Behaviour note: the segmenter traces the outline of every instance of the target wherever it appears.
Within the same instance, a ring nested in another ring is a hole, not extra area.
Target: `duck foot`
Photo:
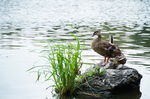
[[[104,61],[102,61],[98,64],[101,65],[103,67],[107,65],[108,64]]]

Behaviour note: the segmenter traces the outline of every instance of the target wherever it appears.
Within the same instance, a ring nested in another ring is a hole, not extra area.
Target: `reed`
[[[81,56],[80,43],[78,39],[77,44],[75,44],[69,43],[65,45],[56,45],[52,47],[51,48],[51,52],[48,56],[48,58],[47,58],[51,66],[51,72],[53,79],[55,83],[55,86],[54,86],[57,91],[58,92],[62,95],[69,95],[73,94],[75,87],[76,83],[75,85],[75,79],[78,74],[79,70],[81,67]]]
[[[54,85],[52,86],[56,89],[54,90],[61,95],[72,95],[74,92],[76,87],[76,83],[75,79],[77,76],[81,67],[81,60],[82,62],[81,55],[81,49],[80,42],[77,38],[76,40],[78,41],[74,44],[70,43],[64,44],[58,44],[48,47],[50,48],[49,51],[48,55],[45,57],[48,61],[49,62],[49,66],[40,66],[34,67],[28,70],[29,71],[37,69],[37,81],[43,74],[44,76],[46,81],[52,79],[54,81]]]

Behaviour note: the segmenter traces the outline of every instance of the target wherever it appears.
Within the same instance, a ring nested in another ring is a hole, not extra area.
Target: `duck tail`
[[[113,41],[113,37],[114,36],[110,35],[110,43],[114,44],[112,43],[115,43]]]

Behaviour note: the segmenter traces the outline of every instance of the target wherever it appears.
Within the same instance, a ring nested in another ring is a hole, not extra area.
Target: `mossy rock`
[[[100,69],[96,66],[97,67],[92,67],[88,69],[87,69],[85,73],[81,75],[81,78],[77,80],[79,84],[77,88],[76,89],[76,93],[80,95],[86,95],[96,97],[109,97],[115,93],[120,93],[122,91],[128,91],[134,89],[139,90],[136,92],[140,92],[139,89],[140,82],[142,77],[142,75],[138,73],[139,72],[135,69],[124,66],[120,68],[116,69],[108,69],[101,71],[100,72],[101,68]]]

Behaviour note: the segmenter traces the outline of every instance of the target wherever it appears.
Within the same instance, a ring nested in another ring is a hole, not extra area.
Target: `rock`
[[[97,66],[96,66],[87,70],[83,75],[87,75],[85,76],[83,77],[80,83],[79,89],[78,87],[77,89],[77,93],[90,93],[87,95],[91,95],[92,92],[93,96],[99,96],[99,93],[101,97],[102,96],[108,97],[116,93],[120,93],[122,91],[128,91],[134,89],[139,90],[140,80],[141,82],[142,75],[138,73],[139,72],[135,69],[124,66],[120,66],[119,68],[115,69],[108,69],[104,70],[106,71],[105,75],[103,72],[103,76],[97,69]],[[88,75],[86,74],[92,71],[92,72],[94,71],[96,72],[92,74],[94,75]]]

